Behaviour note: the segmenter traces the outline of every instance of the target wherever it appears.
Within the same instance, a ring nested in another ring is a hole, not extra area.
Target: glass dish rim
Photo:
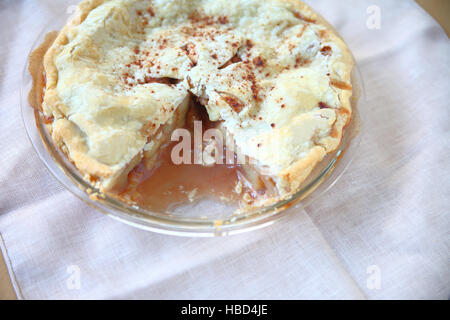
[[[293,211],[309,205],[328,192],[349,167],[361,142],[361,125],[357,134],[349,139],[351,133],[348,127],[344,132],[343,141],[346,137],[347,141],[341,144],[330,161],[320,173],[310,182],[288,198],[280,201],[249,214],[241,215],[233,215],[227,219],[215,219],[187,218],[154,212],[126,204],[106,195],[99,197],[93,197],[87,190],[95,192],[96,188],[83,179],[77,169],[74,170],[67,165],[67,158],[61,157],[61,152],[45,134],[45,126],[39,119],[39,111],[29,105],[26,81],[32,77],[28,74],[29,55],[35,48],[41,44],[44,37],[49,31],[62,29],[54,26],[66,22],[61,20],[55,19],[43,28],[32,45],[23,68],[20,92],[20,104],[22,121],[28,138],[38,156],[52,176],[69,191],[90,206],[112,218],[141,229],[170,235],[200,237],[221,236],[242,233],[268,226]],[[362,105],[366,97],[364,83],[358,64],[355,59],[354,74],[354,79],[358,87],[359,94],[354,112],[354,117],[358,117],[363,123]]]

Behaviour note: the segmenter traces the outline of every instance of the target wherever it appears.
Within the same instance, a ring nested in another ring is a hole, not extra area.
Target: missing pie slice
[[[44,86],[41,104],[41,92],[30,94],[31,103],[40,109],[47,120],[54,143],[64,151],[84,177],[104,192],[117,194],[126,201],[138,202],[136,193],[143,181],[161,181],[146,188],[146,192],[163,195],[164,190],[156,191],[170,175],[161,175],[161,168],[173,173],[173,163],[168,166],[172,134],[175,129],[192,127],[193,120],[202,121],[206,128],[215,128],[234,143],[232,152],[249,160],[243,164],[192,163],[191,181],[209,181],[212,190],[221,189],[216,195],[226,198],[228,193],[234,193],[233,200],[241,199],[244,207],[267,205],[292,195],[320,161],[340,145],[344,130],[352,116],[351,102],[352,88],[351,75],[354,64],[350,51],[329,25],[302,2],[290,0],[201,0],[195,1],[167,0],[88,0],[80,3],[74,19],[32,55],[30,68],[36,84]],[[180,171],[174,179],[172,187],[190,178]],[[197,189],[194,182],[184,193],[191,201]],[[221,184],[216,181],[232,176],[232,183]],[[45,52],[42,71],[39,65],[39,58]],[[175,200],[175,194],[165,192],[169,199]],[[203,184],[202,191],[209,188]]]

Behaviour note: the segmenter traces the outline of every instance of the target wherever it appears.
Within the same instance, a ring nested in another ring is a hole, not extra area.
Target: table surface
[[[423,6],[444,28],[448,36],[450,33],[450,1],[446,0],[416,0],[419,4]],[[3,256],[0,253],[0,300],[12,299],[16,299],[16,297]]]

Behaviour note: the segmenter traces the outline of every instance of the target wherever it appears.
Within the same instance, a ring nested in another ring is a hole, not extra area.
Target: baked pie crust
[[[351,99],[353,91],[351,78],[354,62],[349,50],[330,25],[299,0],[202,0],[196,1],[168,0],[88,0],[80,3],[74,18],[63,28],[47,51],[44,58],[45,88],[41,109],[49,124],[53,140],[67,155],[84,176],[104,192],[114,192],[123,189],[130,171],[143,161],[148,169],[154,167],[161,150],[169,141],[173,129],[184,127],[191,100],[196,99],[205,107],[209,120],[217,123],[217,127],[234,140],[236,150],[252,161],[241,168],[250,189],[256,190],[255,183],[261,183],[272,192],[250,192],[251,198],[246,201],[247,205],[256,206],[266,205],[292,195],[320,161],[340,145],[344,130],[352,116]]]

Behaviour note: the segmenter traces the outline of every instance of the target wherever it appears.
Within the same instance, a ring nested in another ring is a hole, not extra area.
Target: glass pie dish
[[[234,206],[217,201],[206,199],[180,206],[173,210],[167,210],[159,211],[128,204],[100,191],[84,178],[63,152],[55,145],[48,130],[42,113],[30,106],[27,98],[32,86],[32,78],[28,71],[29,62],[27,59],[23,72],[21,91],[21,109],[24,125],[29,138],[35,150],[51,174],[66,188],[90,206],[109,216],[122,222],[143,229],[166,234],[199,237],[231,235],[257,229],[272,224],[280,218],[294,214],[318,199],[333,186],[349,166],[358,148],[361,137],[361,106],[365,100],[363,81],[357,65],[353,75],[354,94],[352,100],[353,115],[352,120],[345,130],[342,141],[338,149],[326,156],[315,168],[296,193],[286,199],[270,205],[254,209],[244,213],[237,214]],[[51,31],[61,29],[67,21],[67,15],[59,15],[48,25],[44,28],[32,46],[30,52],[36,49],[44,40],[46,34]]]

